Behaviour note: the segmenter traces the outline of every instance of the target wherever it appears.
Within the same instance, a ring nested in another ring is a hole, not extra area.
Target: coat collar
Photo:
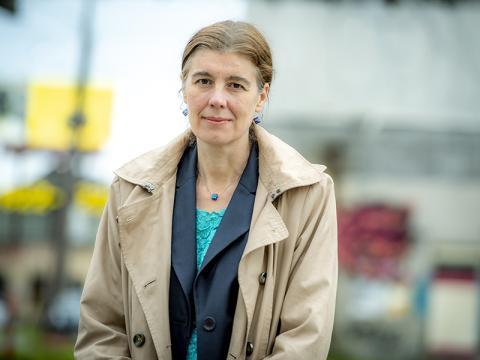
[[[258,125],[254,125],[254,132],[257,139],[259,154],[259,178],[266,188],[272,199],[287,190],[292,188],[309,185],[320,181],[322,172],[327,168],[323,165],[317,166],[310,163],[294,149]],[[140,156],[124,165],[115,172],[120,178],[141,186],[149,192],[153,193],[176,174],[178,164],[189,142],[192,130],[188,129],[164,147],[156,149]]]
[[[320,181],[322,177],[321,173],[327,168],[322,165],[313,165],[308,161],[293,148],[261,127],[255,125],[255,133],[259,147],[259,173],[260,179],[265,186],[267,190],[274,198],[285,191],[297,187],[306,186]]]

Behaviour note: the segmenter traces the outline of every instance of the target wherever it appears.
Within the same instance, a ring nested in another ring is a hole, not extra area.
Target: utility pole
[[[59,179],[60,185],[65,194],[65,201],[63,206],[54,212],[54,220],[52,235],[52,243],[54,247],[55,257],[54,271],[47,291],[41,320],[43,324],[48,324],[48,310],[56,297],[60,292],[65,284],[65,262],[68,251],[70,236],[67,225],[68,213],[72,203],[78,163],[81,155],[78,150],[79,133],[84,126],[87,120],[85,114],[86,90],[90,73],[92,49],[93,45],[93,27],[95,16],[95,0],[81,0],[82,5],[80,23],[80,42],[81,46],[76,89],[76,102],[75,111],[69,119],[69,125],[72,130],[72,134],[70,146],[65,152],[60,154],[59,162],[56,172]]]

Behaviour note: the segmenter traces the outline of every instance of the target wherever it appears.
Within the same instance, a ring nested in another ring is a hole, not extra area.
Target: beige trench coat
[[[326,359],[329,349],[333,324],[337,281],[337,234],[336,213],[333,183],[330,177],[324,173],[325,167],[310,164],[294,150],[259,126],[254,126],[259,148],[259,179],[248,240],[238,267],[239,291],[229,351],[228,359],[312,360]],[[113,182],[109,201],[101,219],[93,255],[83,291],[78,338],[75,347],[75,358],[80,359],[171,359],[168,302],[169,292],[172,213],[175,191],[176,169],[188,141],[188,131],[164,148],[150,152],[130,162],[116,172],[117,176]],[[266,281],[258,281],[261,273],[267,273]],[[254,352],[249,356],[245,355],[247,346]]]

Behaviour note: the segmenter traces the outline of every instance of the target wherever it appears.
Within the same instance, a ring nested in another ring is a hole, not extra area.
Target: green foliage
[[[14,335],[9,337],[3,331],[1,334],[2,343],[3,347],[0,347],[0,360],[43,360],[47,359],[52,360],[73,360],[73,351],[74,339],[65,335],[51,334],[43,332],[39,329],[33,326],[17,326],[15,330]],[[8,352],[5,346],[8,342],[13,343],[13,349]]]

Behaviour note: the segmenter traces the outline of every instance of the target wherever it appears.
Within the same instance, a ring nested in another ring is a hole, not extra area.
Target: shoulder
[[[328,173],[324,171],[327,168],[321,165],[323,167],[319,171],[319,181],[310,185],[308,191],[313,196],[322,196],[330,194],[334,192],[334,182],[332,178]],[[320,165],[313,166],[316,167]]]
[[[328,184],[332,182],[331,177],[325,173],[326,166],[319,164],[314,164],[307,160],[295,149],[277,137],[269,133],[264,128],[256,127],[256,135],[259,146],[259,164],[260,178],[267,188],[269,192],[274,191],[278,193],[301,193],[307,191],[314,184],[320,184],[314,188],[321,187],[328,188]]]
[[[129,161],[114,172],[118,181],[121,185],[127,182],[127,187],[132,188],[136,186],[140,186],[149,192],[152,192],[163,185],[167,181],[171,179],[176,173],[178,164],[189,142],[189,138],[191,132],[188,130],[178,136],[166,145],[149,151]]]
[[[283,201],[293,205],[289,207],[289,211],[295,212],[295,208],[301,213],[307,211],[309,211],[313,208],[319,207],[333,197],[334,199],[334,183],[332,177],[322,170],[318,172],[318,177],[316,181],[306,185],[293,188],[288,190],[282,194]]]

